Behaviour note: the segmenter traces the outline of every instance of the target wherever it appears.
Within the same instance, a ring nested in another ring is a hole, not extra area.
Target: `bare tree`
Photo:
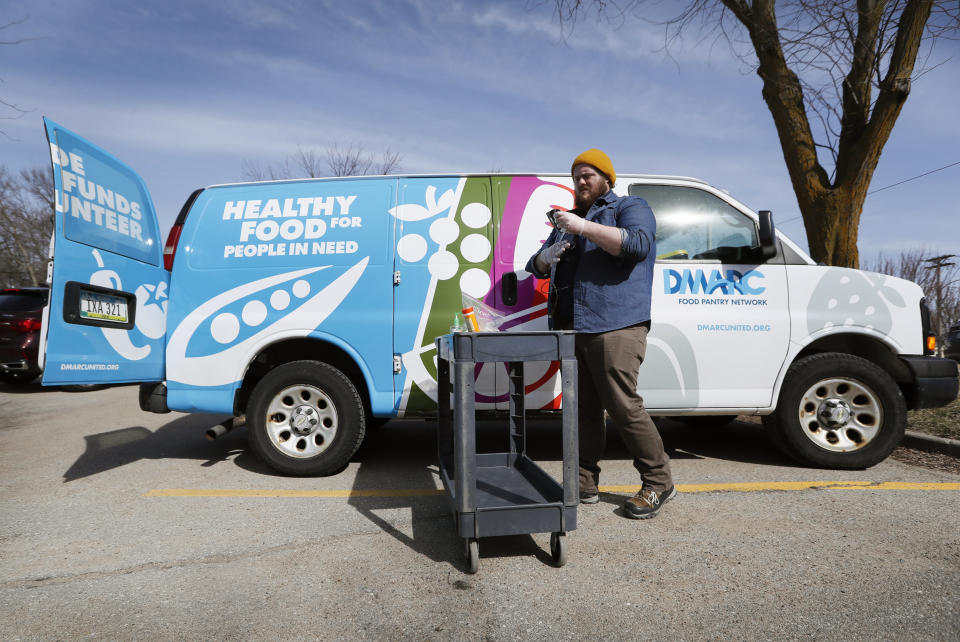
[[[46,279],[46,261],[54,223],[53,196],[53,182],[50,168],[24,170],[18,177],[0,165],[0,283],[4,287],[42,284]]]
[[[879,255],[875,262],[866,264],[866,269],[913,281],[920,285],[926,294],[926,301],[931,310],[931,325],[938,337],[938,345],[942,345],[948,329],[952,323],[960,322],[960,261],[946,262],[936,260],[936,253],[925,249],[907,249],[894,256]],[[938,262],[943,268],[934,269]]]
[[[29,37],[18,37],[8,35],[8,30],[12,29],[26,22],[26,18],[12,21],[0,24],[0,47],[11,46],[17,45],[32,40],[36,40],[39,38]],[[0,120],[13,120],[18,119],[33,110],[24,108],[3,98],[0,98]],[[13,140],[3,129],[0,129],[0,134],[8,139]]]
[[[263,168],[257,163],[245,159],[241,164],[242,177],[246,180],[278,180],[296,178],[316,178],[330,176],[357,176],[374,174],[383,175],[400,172],[401,155],[387,148],[378,160],[358,143],[352,143],[345,147],[337,144],[328,147],[322,155],[314,150],[307,150],[298,147],[297,152],[288,156],[280,163]]]
[[[47,211],[53,216],[55,205],[54,185],[53,176],[49,167],[34,167],[21,170],[20,175],[20,180],[22,187],[27,193],[31,197],[44,206]]]
[[[954,0],[780,0],[687,0],[677,16],[665,23],[667,48],[691,28],[726,41],[740,58],[755,69],[763,83],[762,95],[772,116],[804,222],[812,257],[827,264],[855,267],[859,264],[857,237],[862,208],[878,160],[910,92],[912,80],[932,68],[929,61],[936,39],[954,36],[960,29],[960,5]],[[624,22],[646,4],[648,0],[555,0],[556,12],[562,23],[573,24],[589,5],[600,15]],[[830,163],[821,163],[820,152],[829,155]],[[921,52],[926,62],[915,68]]]

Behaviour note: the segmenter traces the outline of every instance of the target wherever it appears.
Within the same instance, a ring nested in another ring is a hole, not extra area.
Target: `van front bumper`
[[[909,409],[936,408],[947,405],[956,399],[960,390],[960,379],[957,362],[950,359],[928,356],[901,356],[900,360],[906,364],[913,376],[912,384],[905,392]]]

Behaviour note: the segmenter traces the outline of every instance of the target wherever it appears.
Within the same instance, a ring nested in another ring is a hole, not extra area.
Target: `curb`
[[[960,457],[960,440],[950,439],[907,430],[900,445],[904,447],[913,448],[929,452],[936,452],[950,455],[956,457]]]

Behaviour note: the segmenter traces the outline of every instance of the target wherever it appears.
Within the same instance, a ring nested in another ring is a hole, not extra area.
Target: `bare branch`
[[[49,168],[35,168],[21,172],[19,178],[0,165],[0,228],[3,232],[0,236],[0,286],[40,285],[46,274],[46,257],[53,228],[53,199],[52,176]]]
[[[0,116],[0,120],[16,120],[32,110],[25,109],[9,101],[0,98],[0,106],[18,113],[13,116]],[[17,45],[28,41],[42,39],[34,37],[26,37],[9,40],[0,40],[0,45]],[[11,21],[0,25],[0,32],[20,25],[27,21],[27,16],[22,19]],[[0,134],[7,139],[13,141],[19,140],[7,134],[3,129],[0,129]]]
[[[241,162],[241,175],[244,180],[251,181],[263,181],[268,179],[266,173],[259,163],[244,158]]]
[[[326,155],[327,164],[333,176],[356,176],[368,174],[372,161],[368,155],[364,153],[362,145],[352,143],[346,147],[336,144],[328,148]]]
[[[388,148],[383,153],[379,164],[377,167],[377,173],[383,175],[398,173],[401,171],[401,162],[402,158],[399,152],[394,152]]]
[[[25,37],[14,40],[0,40],[0,45],[17,45],[29,41],[45,39],[45,37]],[[11,21],[0,26],[0,31],[23,24],[26,22],[29,17],[28,15],[22,19]]]
[[[774,121],[787,167],[802,212],[813,258],[832,264],[857,266],[856,238],[863,203],[878,160],[911,88],[911,83],[941,63],[931,58],[937,39],[955,39],[960,32],[960,4],[953,0],[742,0],[689,0],[678,5],[677,15],[665,22],[665,48],[681,46],[684,33],[694,30],[726,41],[736,57],[759,75],[763,82],[763,96]],[[600,0],[555,0],[555,16],[572,25],[591,6],[599,17],[608,18],[611,11],[619,10],[621,16],[637,14],[650,1],[634,0],[621,4]],[[829,175],[820,158],[828,159]]]
[[[247,160],[241,161],[241,173],[244,180],[256,181],[271,180],[286,180],[294,178],[316,178],[328,176],[357,176],[373,174],[389,174],[399,172],[402,155],[387,148],[383,153],[379,161],[375,163],[373,156],[365,151],[360,143],[352,143],[346,146],[335,144],[329,147],[322,154],[310,149],[298,147],[297,152],[287,157],[277,165],[269,165],[265,168],[258,163]]]
[[[945,331],[953,321],[960,321],[960,265],[945,266],[940,270],[939,281],[934,270],[928,268],[930,258],[936,256],[935,252],[925,248],[903,250],[895,256],[878,255],[874,262],[866,264],[865,269],[913,281],[922,287],[927,296],[926,300],[931,309],[932,326],[939,331],[938,343],[942,343]]]

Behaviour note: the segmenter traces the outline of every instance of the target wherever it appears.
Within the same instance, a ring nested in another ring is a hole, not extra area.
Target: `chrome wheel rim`
[[[878,397],[871,389],[857,380],[846,378],[833,378],[820,381],[809,387],[800,399],[798,417],[804,435],[820,448],[834,452],[849,452],[863,449],[878,435],[883,422],[883,409]]]
[[[271,444],[284,455],[301,459],[313,457],[327,450],[333,443],[339,423],[335,406],[331,398],[321,390],[313,386],[298,384],[283,389],[272,398],[267,408],[266,427]]]

